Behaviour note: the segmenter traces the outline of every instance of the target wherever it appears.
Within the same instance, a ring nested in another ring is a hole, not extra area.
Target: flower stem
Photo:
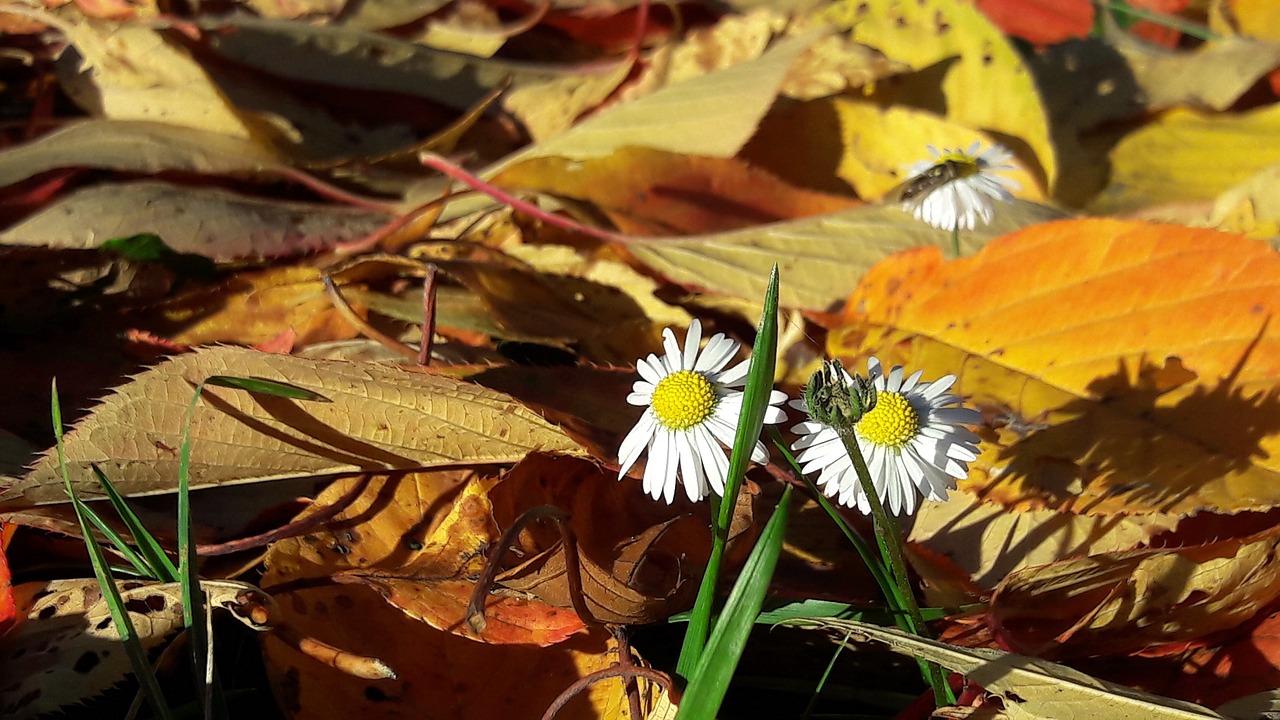
[[[913,593],[908,575],[901,534],[896,518],[887,512],[878,494],[852,428],[837,430],[859,477],[864,494],[867,498],[872,511],[873,522],[881,550],[889,566],[911,625],[910,631],[921,637],[929,637],[928,630]],[[934,663],[917,658],[934,693],[935,703],[939,706],[954,704],[955,698],[940,667]]]
[[[952,247],[954,256],[958,258],[961,255],[959,239],[959,229],[958,224],[952,229],[951,235],[952,239]]]

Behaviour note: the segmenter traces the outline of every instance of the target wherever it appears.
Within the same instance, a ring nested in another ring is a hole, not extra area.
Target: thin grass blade
[[[715,718],[762,606],[776,566],[785,534],[793,488],[788,486],[745,564],[695,670],[679,707],[675,720],[701,720]]]
[[[105,553],[92,532],[84,503],[77,496],[71,482],[65,461],[63,439],[63,423],[55,380],[52,387],[51,412],[54,427],[59,465],[65,487],[76,513],[95,575],[136,677],[156,716],[165,720],[173,720],[173,716],[166,702],[154,672],[150,664],[110,571]]]
[[[759,438],[773,385],[776,360],[778,291],[778,267],[774,265],[766,292],[761,319],[754,344],[744,391],[743,403],[729,465],[724,497],[717,507],[713,504],[713,544],[686,632],[677,664],[677,673],[686,677],[697,666],[707,640],[714,611],[715,596],[729,528],[743,476],[755,445]]]
[[[310,390],[289,384],[265,379],[215,375],[206,379],[203,384],[243,390],[252,393],[292,399],[325,402],[331,402],[329,399]]]
[[[92,469],[97,479],[118,515],[124,523],[138,548],[138,552],[144,560],[152,576],[161,581],[169,583],[178,582],[178,572],[172,561],[157,540],[145,527],[113,485],[97,465],[93,465]]]

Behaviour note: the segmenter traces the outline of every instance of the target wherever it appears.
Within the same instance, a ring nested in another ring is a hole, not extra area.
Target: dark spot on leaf
[[[989,66],[993,61],[993,55],[989,52],[984,53],[982,58],[982,62],[984,66]]]
[[[97,653],[90,651],[86,651],[73,665],[74,672],[81,674],[85,674],[89,672],[100,663],[100,658]]]
[[[53,618],[57,612],[57,608],[54,606],[49,606],[40,610],[37,617],[45,620]]]
[[[857,7],[855,12],[859,15],[864,15],[868,13],[870,9],[869,3],[865,2],[861,2]]]
[[[944,34],[951,29],[950,23],[947,23],[941,11],[938,11],[935,16],[935,25],[938,34]]]
[[[160,594],[153,595],[132,599],[126,602],[125,606],[127,610],[143,615],[149,615],[154,612],[159,612],[164,610],[169,605],[166,597]]]
[[[384,691],[374,686],[367,686],[364,690],[364,695],[366,699],[372,702],[384,702],[390,699]]]
[[[113,621],[111,617],[107,617],[100,621],[96,624],[95,629],[99,631],[104,630],[112,625]]]
[[[355,606],[355,602],[350,596],[344,595],[337,595],[334,600],[336,605],[340,608],[349,610]]]

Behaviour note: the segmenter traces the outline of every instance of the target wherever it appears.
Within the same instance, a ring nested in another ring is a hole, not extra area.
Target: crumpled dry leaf
[[[120,388],[66,435],[65,451],[72,482],[83,498],[101,496],[89,465],[98,464],[123,495],[167,493],[176,490],[178,458],[187,411],[196,385],[213,375],[253,377],[297,386],[319,394],[325,401],[298,401],[218,387],[206,387],[191,422],[191,488],[351,472],[511,463],[533,450],[578,454],[582,451],[563,433],[506,395],[450,378],[385,366],[308,360],[222,346],[179,356],[147,371]],[[29,474],[0,492],[0,508],[12,509],[67,501],[55,456],[47,453]]]
[[[562,642],[585,627],[574,612],[518,595],[489,595],[484,604],[484,628],[477,633],[467,621],[468,603],[486,563],[486,558],[501,535],[493,521],[492,508],[487,494],[492,483],[470,480],[452,502],[449,512],[422,541],[422,547],[394,566],[356,568],[337,572],[332,576],[339,583],[362,583],[376,589],[391,604],[410,616],[441,630],[491,644],[530,644],[544,647]],[[357,527],[347,532],[356,534],[362,531]]]
[[[1125,57],[1141,92],[1143,100],[1150,111],[1177,107],[1203,108],[1221,111],[1227,109],[1263,77],[1280,66],[1280,42],[1236,36],[1209,42],[1191,51],[1173,50],[1145,42],[1126,32],[1117,30],[1107,35],[1110,44]]]
[[[1179,517],[1159,514],[1101,517],[1036,509],[1015,511],[997,504],[984,503],[965,490],[952,491],[945,502],[923,502],[907,539],[950,559],[967,572],[980,587],[991,590],[1012,571],[1066,559],[1134,548],[1144,544],[1154,536],[1177,527]]]
[[[1187,547],[1109,553],[1023,569],[1012,574],[997,587],[986,616],[994,637],[1003,647],[1046,657],[1074,657],[1131,653],[1162,644],[1190,640],[1239,626],[1280,597],[1280,531],[1275,529],[1252,536]]]

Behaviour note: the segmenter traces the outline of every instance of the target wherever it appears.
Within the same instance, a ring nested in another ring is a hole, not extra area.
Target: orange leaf
[[[1094,18],[1094,8],[1091,0],[976,0],[976,5],[995,24],[1006,33],[1036,44],[1052,44],[1072,38],[1086,37],[1092,29]]]
[[[12,588],[12,579],[8,565],[5,550],[13,530],[16,526],[0,523],[0,636],[15,622],[17,611]]]
[[[1274,560],[1280,549],[1280,527],[1251,537],[1170,550],[1146,550],[1104,554],[1030,568],[1013,573],[997,587],[988,614],[988,622],[999,645],[1017,652],[1052,657],[1132,653],[1154,645],[1188,640],[1241,625],[1280,597],[1280,567]]]
[[[995,239],[975,256],[944,264],[936,247],[894,255],[868,273],[848,302],[847,325],[830,333],[831,355],[880,355],[883,361],[924,369],[926,376],[958,375],[955,391],[985,412],[983,453],[962,485],[984,499],[1018,507],[1046,507],[1092,514],[1234,512],[1280,506],[1280,328],[1271,320],[1280,310],[1280,257],[1264,243],[1212,231],[1109,220],[1083,220],[1044,224]]]

